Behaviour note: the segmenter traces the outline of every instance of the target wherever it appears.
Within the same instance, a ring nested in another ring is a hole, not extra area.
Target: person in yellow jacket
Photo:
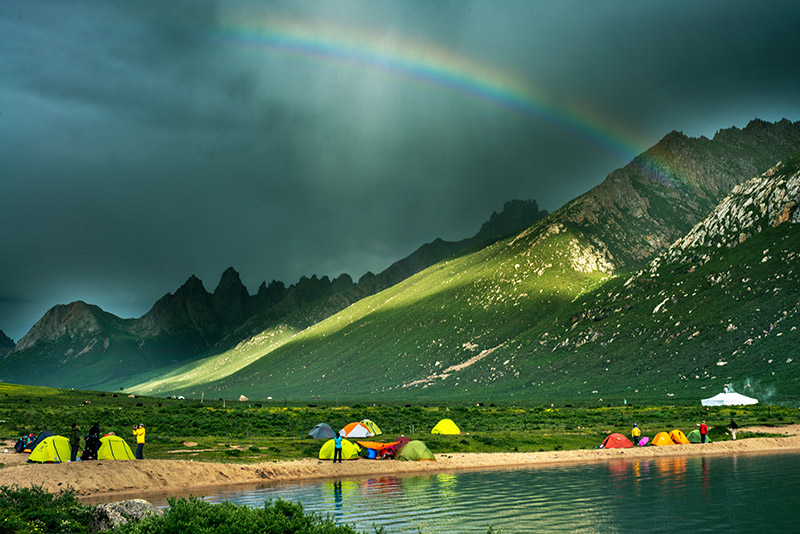
[[[135,456],[136,459],[143,459],[143,448],[145,441],[145,428],[143,424],[139,424],[133,426],[133,434],[136,438],[137,446]]]
[[[632,441],[634,445],[638,445],[641,435],[641,431],[637,424],[635,422],[634,424],[631,431]]]

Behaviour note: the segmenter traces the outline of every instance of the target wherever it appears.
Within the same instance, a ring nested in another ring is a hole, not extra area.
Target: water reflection
[[[649,532],[672,532],[678,523],[681,530],[696,532],[715,532],[759,524],[759,530],[780,528],[795,532],[796,495],[800,492],[800,455],[785,454],[776,456],[682,457],[624,460],[585,465],[447,473],[402,477],[393,476],[281,485],[216,493],[205,498],[211,502],[227,501],[261,507],[265,501],[278,498],[301,502],[306,510],[330,516],[340,523],[355,524],[360,531],[373,532],[373,524],[384,528],[386,533],[485,533],[489,527],[509,533],[560,532],[625,532],[645,529]]]

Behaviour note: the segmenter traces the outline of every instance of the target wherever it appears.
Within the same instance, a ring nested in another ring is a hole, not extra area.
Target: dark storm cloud
[[[799,6],[794,2],[492,2],[330,2],[94,1],[72,2],[19,2],[0,11],[0,251],[0,327],[18,339],[49,306],[81,298],[124,316],[142,315],[155,299],[196,273],[211,291],[228,264],[236,267],[251,290],[262,280],[281,279],[291,283],[301,275],[376,272],[435,236],[457,239],[474,233],[489,214],[511,198],[533,198],[550,211],[601,181],[608,172],[626,163],[586,136],[443,87],[346,61],[270,48],[243,33],[286,20],[312,35],[330,32],[395,51],[440,49],[527,82],[556,116],[568,109],[593,122],[613,144],[644,149],[674,128],[696,136],[758,117],[800,119],[800,71],[793,68]]]

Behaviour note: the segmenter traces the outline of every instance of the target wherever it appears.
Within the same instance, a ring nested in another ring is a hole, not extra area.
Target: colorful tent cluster
[[[695,429],[690,432],[688,436],[678,429],[675,429],[669,432],[659,432],[651,440],[647,437],[643,437],[638,441],[637,445],[642,446],[648,445],[659,446],[666,446],[696,443],[701,443],[701,436],[699,430]],[[627,437],[619,433],[612,433],[606,437],[599,448],[626,448],[633,447],[634,443],[630,441]],[[707,436],[706,442],[710,442]]]

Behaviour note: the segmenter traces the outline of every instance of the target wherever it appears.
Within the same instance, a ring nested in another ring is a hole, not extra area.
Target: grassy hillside
[[[799,371],[794,362],[800,301],[797,264],[800,238],[793,216],[800,180],[786,164],[762,177],[743,184],[685,238],[645,270],[631,276],[610,276],[613,264],[608,253],[595,247],[577,227],[548,219],[516,237],[438,265],[302,331],[268,331],[238,347],[163,378],[134,385],[132,390],[157,394],[268,397],[298,399],[439,399],[479,401],[501,399],[585,399],[589,402],[654,402],[711,396],[728,384],[762,398],[787,399],[800,397]]]

